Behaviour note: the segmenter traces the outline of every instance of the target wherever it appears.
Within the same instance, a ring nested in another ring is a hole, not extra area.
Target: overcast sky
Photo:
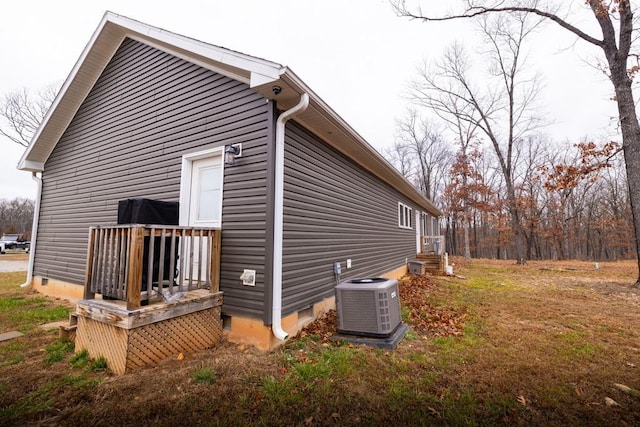
[[[66,78],[106,10],[206,42],[270,60],[288,66],[375,148],[381,150],[393,143],[395,120],[403,115],[408,104],[403,95],[421,59],[437,59],[454,39],[472,47],[478,38],[468,22],[426,24],[395,17],[387,0],[248,0],[202,1],[92,0],[78,1],[22,0],[0,2],[0,95],[26,86],[34,90]],[[540,70],[545,87],[541,101],[548,116],[555,124],[544,129],[552,138],[558,140],[576,140],[586,135],[596,138],[616,132],[611,120],[615,105],[611,100],[611,84],[589,64],[598,52],[548,23],[536,37],[539,48],[531,56],[532,65]],[[35,197],[35,187],[29,173],[15,170],[24,148],[5,140],[0,140],[0,198]],[[436,7],[442,1],[426,0],[423,5]],[[584,1],[577,1],[579,9]]]

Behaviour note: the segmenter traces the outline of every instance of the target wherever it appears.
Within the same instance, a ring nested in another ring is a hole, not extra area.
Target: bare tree
[[[441,131],[434,123],[420,117],[416,110],[409,110],[404,118],[397,120],[396,125],[396,142],[411,158],[414,165],[414,180],[422,193],[431,200],[435,200],[438,194],[442,194],[444,176],[451,161],[451,151],[445,142]]]
[[[604,55],[609,78],[613,85],[623,143],[623,149],[628,178],[629,191],[635,234],[636,257],[640,268],[640,125],[636,111],[632,84],[634,77],[640,68],[637,62],[638,54],[632,51],[633,43],[636,39],[634,8],[631,0],[586,0],[585,3],[602,34],[594,36],[570,22],[570,18],[575,15],[567,9],[562,10],[560,6],[571,7],[572,3],[555,5],[551,2],[543,2],[539,0],[520,1],[516,0],[469,0],[461,1],[459,10],[439,16],[433,16],[423,13],[420,7],[413,8],[407,5],[405,0],[393,0],[392,4],[396,12],[401,16],[424,21],[444,21],[481,18],[492,15],[507,15],[519,17],[523,14],[535,15],[551,21],[575,35],[580,39],[599,48]],[[640,275],[635,284],[640,287]]]
[[[534,106],[535,97],[539,91],[536,76],[525,73],[523,48],[525,41],[540,23],[539,19],[528,19],[527,14],[521,13],[516,19],[508,21],[500,16],[486,18],[480,21],[480,28],[484,37],[486,49],[482,56],[489,62],[488,79],[481,84],[474,81],[470,71],[472,63],[464,48],[459,44],[452,45],[446,52],[442,61],[436,64],[435,69],[425,69],[413,86],[414,99],[421,104],[430,108],[450,123],[465,122],[472,135],[476,128],[487,140],[494,151],[505,183],[505,197],[510,215],[512,231],[515,241],[515,257],[518,263],[524,262],[525,254],[524,233],[522,228],[515,183],[515,149],[527,134],[535,128],[538,119]]]
[[[459,183],[455,177],[449,184],[451,192],[459,186],[463,189],[467,188],[469,177],[468,173],[471,169],[468,156],[470,143],[477,140],[476,134],[478,130],[477,117],[474,118],[475,110],[472,106],[456,95],[457,92],[450,86],[451,91],[442,91],[432,95],[437,96],[424,96],[422,81],[414,81],[410,96],[417,104],[425,106],[443,121],[453,135],[458,147],[454,164],[456,173],[454,175],[462,179]],[[463,234],[464,256],[468,261],[471,257],[469,231],[471,216],[470,208],[466,197],[456,200],[456,207],[450,206],[449,212],[455,212],[459,209],[463,219]],[[431,72],[426,64],[420,75],[424,76]],[[455,57],[455,47],[449,53]],[[452,193],[446,197],[451,201]]]
[[[517,147],[516,160],[516,167],[517,197],[520,211],[522,215],[523,232],[526,242],[526,259],[534,259],[534,249],[538,235],[540,218],[545,207],[541,197],[543,178],[540,173],[549,152],[549,144],[543,135],[534,134],[528,136],[525,143]]]
[[[3,120],[0,123],[0,133],[11,141],[25,147],[29,145],[32,137],[38,128],[48,109],[55,98],[59,88],[58,84],[52,84],[32,94],[27,88],[9,93],[3,96],[0,102],[0,116]]]
[[[413,164],[414,159],[408,147],[401,141],[396,140],[392,146],[385,148],[384,153],[385,156],[390,162],[403,176],[409,180],[413,180],[414,171]]]
[[[10,200],[6,199],[0,199],[0,233],[11,233],[24,235],[27,239],[30,233],[32,224],[34,209],[34,200],[23,198],[15,198]]]

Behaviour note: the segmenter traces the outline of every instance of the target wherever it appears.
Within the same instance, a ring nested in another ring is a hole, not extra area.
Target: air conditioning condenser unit
[[[377,337],[387,337],[393,334],[401,323],[400,299],[397,280],[381,278],[358,278],[344,281],[337,285],[335,290],[337,313],[337,333]]]

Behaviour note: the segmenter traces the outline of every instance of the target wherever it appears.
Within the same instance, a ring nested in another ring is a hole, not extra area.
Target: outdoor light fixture
[[[232,145],[226,146],[224,152],[224,161],[225,165],[233,165],[235,162],[235,158],[241,156],[242,147],[241,144],[234,144]]]

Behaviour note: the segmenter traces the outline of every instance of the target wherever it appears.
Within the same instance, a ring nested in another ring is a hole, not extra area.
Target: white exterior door
[[[183,157],[183,164],[181,190],[180,225],[198,227],[221,227],[222,215],[223,167],[221,152],[209,152]],[[211,266],[207,263],[208,255],[208,246],[205,240],[198,237],[194,237],[181,243],[184,262],[191,259],[191,263],[182,264],[183,272],[182,276],[185,281],[192,279],[206,280],[208,270]]]
[[[220,227],[221,223],[222,207],[222,180],[223,182],[221,156],[214,157],[196,160],[192,162],[190,191],[188,225],[192,226],[215,227]]]

